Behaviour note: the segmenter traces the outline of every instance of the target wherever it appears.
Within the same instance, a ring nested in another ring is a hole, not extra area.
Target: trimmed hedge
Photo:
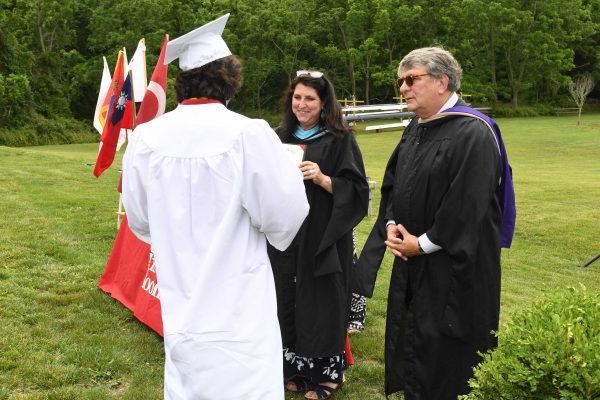
[[[566,294],[555,296],[515,316],[509,324],[500,330],[498,348],[484,355],[484,360],[475,369],[475,377],[468,382],[473,391],[465,396],[459,396],[460,400],[566,399],[564,400],[600,399],[600,294],[590,294],[582,287],[578,289],[570,288]]]
[[[14,147],[57,144],[84,143],[98,142],[98,135],[89,124],[73,119],[60,117],[52,119],[48,119],[39,115],[35,115],[22,126],[9,128],[5,127],[0,127],[0,145]]]

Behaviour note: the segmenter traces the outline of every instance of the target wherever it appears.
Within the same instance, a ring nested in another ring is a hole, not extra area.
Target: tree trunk
[[[351,80],[352,96],[354,98],[356,98],[356,81],[354,73],[354,64],[352,60],[352,58],[350,55],[349,67],[349,71]]]
[[[512,101],[513,111],[516,111],[518,100],[518,94],[524,78],[525,67],[525,63],[522,63],[519,69],[519,71],[518,78],[516,82],[514,82],[513,91],[513,96]]]
[[[369,75],[367,74],[366,73],[365,91],[365,104],[368,105],[370,104],[369,85]]]
[[[347,39],[345,30],[341,22],[337,22],[341,33],[344,46],[348,55],[348,63],[347,65],[351,83],[351,88],[352,96],[355,100],[356,96],[356,82],[354,74],[354,65],[353,61],[352,56],[349,51],[348,39]]]
[[[490,31],[490,44],[489,48],[490,53],[491,81],[494,87],[493,94],[492,102],[494,105],[497,104],[497,83],[496,68],[495,45],[495,30],[492,24]]]
[[[369,75],[370,69],[370,63],[369,56],[367,56],[365,68],[365,104],[368,105],[370,104],[370,73]]]
[[[516,111],[518,104],[518,90],[515,88],[514,87],[512,91],[511,102],[512,110],[515,111]]]
[[[262,116],[261,97],[261,87],[259,86],[256,91],[256,103],[258,116],[259,118]]]
[[[389,36],[386,41],[388,45],[388,57],[389,63],[391,66],[393,61],[393,57],[392,55],[394,51],[393,47],[390,43]],[[393,87],[394,89],[394,97],[400,97],[401,95],[399,91],[399,89],[396,84],[396,80],[394,79]]]
[[[43,27],[43,23],[41,13],[40,6],[41,5],[37,4],[36,9],[36,21],[38,38],[40,45],[40,46],[42,53],[45,53],[46,51],[44,37]]]
[[[517,84],[515,80],[513,65],[511,61],[511,55],[509,49],[505,49],[504,54],[505,52],[505,56],[507,67],[508,79],[511,90],[511,99],[512,111],[516,110],[517,102],[517,95],[518,93]]]

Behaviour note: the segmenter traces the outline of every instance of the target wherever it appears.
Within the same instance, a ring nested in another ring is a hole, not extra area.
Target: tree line
[[[232,51],[241,57],[244,67],[244,86],[232,103],[233,108],[258,115],[275,112],[280,106],[283,91],[298,69],[320,69],[331,78],[339,98],[355,97],[367,103],[393,102],[399,91],[394,83],[398,64],[403,55],[417,47],[440,45],[454,53],[464,69],[463,90],[475,104],[493,105],[507,103],[513,108],[534,104],[559,105],[568,101],[568,82],[586,72],[600,81],[600,0],[302,0],[71,0],[0,0],[0,126],[18,125],[34,114],[52,118],[58,116],[92,121],[102,70],[102,56],[106,56],[112,69],[119,48],[126,47],[131,57],[140,38],[146,38],[148,77],[152,72],[164,34],[175,38],[202,24],[227,12],[231,14],[224,36]],[[176,77],[177,66],[170,67],[170,82]],[[174,101],[172,86],[168,91],[171,107]],[[600,97],[598,89],[591,96]]]

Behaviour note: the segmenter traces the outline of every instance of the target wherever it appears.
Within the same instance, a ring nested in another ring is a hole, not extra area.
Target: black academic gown
[[[300,357],[327,357],[340,354],[344,351],[349,299],[349,286],[353,252],[352,241],[352,230],[366,214],[368,205],[368,188],[361,154],[353,134],[338,137],[328,133],[322,137],[306,142],[304,160],[316,162],[324,174],[332,178],[333,194],[310,181],[305,181],[306,193],[310,208],[309,214],[291,246],[283,253],[269,246],[269,254],[276,282],[279,319],[284,347],[292,347]],[[282,139],[288,143],[300,143],[297,139],[291,137]]]
[[[416,117],[406,129],[386,168],[382,188],[382,196],[378,219],[362,251],[357,268],[356,292],[371,297],[376,276],[385,251],[386,221],[392,218],[417,237],[426,232],[432,242],[442,247],[441,251],[411,258],[406,262],[395,256],[389,289],[385,346],[385,391],[387,395],[404,389],[405,400],[421,400],[456,399],[458,394],[467,392],[467,380],[472,374],[472,367],[481,360],[475,353],[496,347],[496,338],[489,332],[498,328],[500,287],[500,252],[499,245],[500,213],[498,185],[501,172],[500,155],[491,132],[480,120],[462,116],[447,116],[440,119],[419,124]]]

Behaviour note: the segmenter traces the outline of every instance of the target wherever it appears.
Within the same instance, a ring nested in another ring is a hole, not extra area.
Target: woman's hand
[[[330,177],[322,173],[318,164],[314,162],[310,161],[304,161],[298,166],[303,174],[303,180],[310,180],[315,184],[320,186],[330,193],[332,193],[332,183]]]
[[[310,161],[304,161],[300,163],[299,167],[303,174],[304,180],[312,180],[316,184],[318,184],[317,180],[322,173],[318,164],[314,162]]]

